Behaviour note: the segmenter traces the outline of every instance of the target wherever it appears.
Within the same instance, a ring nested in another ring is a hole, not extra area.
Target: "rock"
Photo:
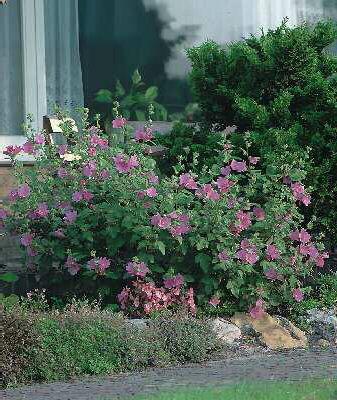
[[[133,326],[131,327],[134,327],[140,329],[146,329],[148,326],[148,320],[144,319],[127,319],[126,322],[128,324]]]
[[[317,340],[322,339],[332,342],[336,343],[337,339],[337,318],[336,311],[332,309],[330,310],[322,310],[312,309],[307,312],[308,316],[307,321],[311,328],[313,337]]]
[[[238,313],[230,320],[236,325],[241,328],[243,334],[256,337],[264,345],[273,350],[285,349],[306,348],[308,345],[308,340],[303,332],[289,321],[284,318],[271,316],[267,313],[264,314],[262,318],[256,319],[252,318],[249,314]]]
[[[234,342],[242,338],[241,330],[235,325],[221,318],[215,318],[211,323],[212,329],[213,331],[216,335],[218,339],[224,343],[229,345],[234,344]]]
[[[330,342],[326,340],[322,339],[321,339],[317,341],[317,346],[324,348],[326,348],[330,347]]]

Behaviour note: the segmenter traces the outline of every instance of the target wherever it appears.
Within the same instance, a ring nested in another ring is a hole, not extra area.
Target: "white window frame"
[[[42,129],[43,121],[43,117],[47,112],[46,63],[45,40],[44,5],[44,0],[20,0],[21,30],[22,56],[23,95],[24,115],[32,114],[34,120],[33,125],[35,130]],[[8,159],[2,154],[2,150],[9,145],[20,145],[24,143],[25,139],[23,135],[0,135],[0,164],[8,164]]]

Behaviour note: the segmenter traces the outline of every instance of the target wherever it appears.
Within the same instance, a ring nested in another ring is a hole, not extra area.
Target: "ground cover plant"
[[[310,203],[310,194],[300,181],[306,176],[299,166],[287,164],[288,152],[284,152],[282,170],[265,173],[259,167],[261,159],[250,153],[250,137],[246,136],[241,158],[236,156],[236,148],[230,142],[225,131],[221,137],[221,150],[215,152],[213,165],[202,169],[198,175],[181,168],[175,176],[158,176],[155,160],[147,155],[153,135],[150,125],[134,132],[134,140],[127,140],[131,133],[124,118],[118,115],[113,122],[114,136],[106,135],[97,125],[89,126],[87,119],[88,111],[83,110],[80,133],[75,132],[67,121],[63,124],[65,136],[75,144],[55,146],[48,144],[43,133],[35,133],[27,128],[27,142],[21,147],[10,147],[6,151],[12,158],[17,170],[18,187],[11,192],[9,206],[1,209],[1,219],[7,230],[20,236],[21,243],[26,255],[26,267],[38,274],[39,278],[59,279],[64,292],[72,293],[76,289],[81,294],[100,293],[106,303],[117,303],[129,315],[138,316],[182,305],[195,315],[197,305],[211,308],[232,305],[231,311],[248,310],[256,317],[268,309],[285,310],[289,304],[302,301],[311,289],[306,286],[306,279],[315,271],[323,268],[327,256],[320,242],[315,243],[307,229],[301,226],[303,219],[298,205]],[[37,161],[32,169],[23,169],[15,157],[20,152],[35,154]],[[116,134],[125,139],[116,141]]]
[[[337,112],[335,107],[337,99],[336,80],[337,58],[326,50],[337,38],[336,24],[332,22],[321,22],[313,26],[304,24],[291,29],[285,21],[279,28],[265,32],[259,37],[252,36],[245,40],[231,44],[225,48],[213,42],[207,42],[200,46],[189,50],[188,55],[192,64],[191,81],[196,100],[200,105],[203,123],[209,128],[215,125],[218,131],[235,124],[238,128],[237,135],[233,135],[233,141],[242,142],[242,132],[249,131],[257,155],[262,155],[262,164],[266,171],[282,168],[284,162],[283,151],[289,151],[288,164],[301,165],[308,173],[305,183],[312,188],[312,198],[308,208],[303,209],[308,219],[317,217],[317,230],[325,233],[331,246],[335,246],[336,228],[336,174]],[[309,157],[305,156],[309,148]]]
[[[207,360],[212,353],[221,348],[207,320],[197,320],[184,313],[158,315],[148,322],[147,326],[129,323],[122,315],[102,310],[97,302],[92,303],[87,300],[71,300],[63,310],[50,308],[44,292],[35,291],[14,304],[3,299],[0,308],[1,329],[0,333],[1,387],[9,387],[25,383],[67,380],[75,376],[108,374],[126,371],[139,371],[149,367],[171,366],[191,362],[201,362]]]
[[[221,388],[191,389],[182,390],[175,392],[171,392],[150,396],[136,396],[135,399],[140,400],[146,399],[151,400],[219,400],[217,399],[226,400],[302,400],[328,400],[336,398],[337,385],[335,381],[326,381],[318,381],[295,383],[263,382],[253,383],[249,382],[242,384],[231,385]]]

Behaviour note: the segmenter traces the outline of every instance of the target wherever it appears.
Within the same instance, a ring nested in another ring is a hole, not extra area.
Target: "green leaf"
[[[211,257],[208,255],[204,253],[200,253],[195,256],[195,262],[200,265],[200,266],[204,273],[207,273],[209,269],[209,267],[211,263]]]
[[[139,69],[136,69],[133,74],[132,77],[132,81],[134,85],[136,85],[140,83],[142,79],[142,78],[138,70]]]
[[[0,275],[0,280],[4,282],[11,283],[15,282],[19,279],[17,275],[13,273],[8,272]]]
[[[146,121],[146,116],[144,112],[140,110],[135,110],[136,117],[138,121]]]
[[[124,96],[126,92],[125,91],[125,90],[120,81],[121,80],[117,80],[116,84],[116,88],[115,91],[116,97],[120,97],[119,98]]]
[[[161,241],[157,241],[156,244],[156,246],[163,255],[165,255],[166,248],[164,243]]]
[[[113,103],[114,99],[112,92],[106,89],[102,89],[98,91],[95,98],[96,101],[102,103]]]
[[[106,273],[106,277],[111,279],[113,280],[117,280],[121,278],[121,274],[118,272],[114,271],[112,272],[108,272]]]
[[[158,88],[155,86],[151,86],[146,90],[145,95],[146,100],[150,101],[154,101],[157,98],[158,94]]]

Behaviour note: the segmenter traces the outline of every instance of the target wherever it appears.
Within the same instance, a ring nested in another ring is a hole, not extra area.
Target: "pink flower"
[[[171,218],[170,218],[166,216],[162,216],[159,214],[155,214],[151,219],[151,224],[160,228],[161,229],[166,229],[170,227],[171,223]]]
[[[179,178],[179,182],[180,186],[184,187],[187,189],[191,190],[195,190],[199,187],[198,186],[191,174],[187,173],[183,173]]]
[[[7,146],[3,152],[3,154],[10,156],[12,158],[19,154],[22,150],[22,148],[23,147],[14,145],[15,146],[10,145],[12,146]]]
[[[292,293],[293,297],[297,302],[301,302],[304,298],[304,295],[301,289],[300,288],[297,288],[293,289]]]
[[[34,212],[36,218],[44,218],[48,216],[49,212],[48,206],[47,203],[39,203],[37,208]]]
[[[148,174],[148,178],[149,182],[150,183],[155,185],[159,183],[159,177],[152,172]]]
[[[255,165],[260,161],[260,157],[249,156],[249,160],[250,164]]]
[[[215,190],[213,188],[211,184],[206,184],[204,185],[196,191],[196,195],[199,197],[203,197],[203,198],[215,201],[218,201],[220,198],[220,194]]]
[[[62,179],[66,178],[68,175],[68,173],[66,169],[62,167],[60,167],[59,169],[58,167],[57,173],[58,177]]]
[[[245,239],[246,240],[242,240],[240,247],[242,248],[236,253],[236,257],[242,261],[244,263],[251,264],[249,265],[254,265],[258,260],[258,256],[256,250],[256,246],[250,243],[249,240]]]
[[[137,276],[135,277],[145,278],[145,277],[150,271],[146,264],[143,262],[139,262],[133,261],[135,262],[130,262],[126,265],[126,269],[127,273],[131,276]]]
[[[193,288],[190,288],[187,293],[185,300],[186,303],[192,315],[195,315],[196,311],[196,307],[194,299],[194,292]]]
[[[222,252],[218,253],[218,257],[221,262],[225,262],[229,261],[230,258],[229,257],[226,251],[224,249]]]
[[[216,182],[216,184],[221,193],[227,193],[230,189],[235,183],[232,181],[228,179],[223,177],[219,177]]]
[[[66,237],[63,230],[60,228],[58,229],[53,232],[53,236],[55,236],[57,238],[62,239]]]
[[[92,157],[96,156],[97,152],[96,148],[95,147],[91,147],[90,149],[89,147],[88,153],[90,157]]]
[[[111,263],[111,261],[105,257],[102,257],[98,258],[94,258],[89,261],[88,264],[89,269],[93,270],[99,274],[104,274],[107,268],[108,269],[110,267]]]
[[[183,224],[185,223],[179,225],[173,226],[170,227],[170,232],[173,237],[175,237],[183,235],[188,233],[191,231],[191,227],[187,224]]]
[[[151,187],[147,189],[146,190],[146,195],[151,198],[153,198],[157,196],[158,194],[156,188],[152,187]]]
[[[260,319],[264,316],[265,312],[264,307],[264,303],[262,299],[260,299],[256,301],[255,305],[251,307],[249,312],[250,316],[254,319]]]
[[[225,166],[227,167],[222,167],[221,170],[221,174],[224,176],[229,176],[231,172],[231,167],[229,166]]]
[[[139,162],[136,155],[132,156],[128,159],[125,155],[119,154],[117,156],[113,158],[115,165],[116,168],[119,173],[127,173],[131,171],[133,169],[139,166]]]
[[[120,128],[124,127],[127,123],[127,120],[124,118],[119,117],[119,118],[114,119],[112,122],[113,129],[114,128]]]
[[[67,224],[71,224],[74,223],[77,218],[77,211],[75,210],[67,210],[63,219]]]
[[[280,258],[280,252],[276,246],[272,244],[268,244],[270,245],[267,245],[266,256],[267,254],[267,259],[271,261]]]
[[[79,202],[83,200],[83,196],[81,191],[77,191],[75,192],[74,192],[72,196],[72,200],[75,202]]]
[[[233,159],[230,165],[230,166],[233,171],[239,172],[243,172],[247,171],[247,165],[245,161],[240,162]]]
[[[95,133],[96,134],[92,134],[90,138],[90,145],[94,147],[98,146],[99,147],[102,149],[106,149],[109,147],[108,140],[100,137],[100,136]]]
[[[267,278],[268,279],[272,281],[278,280],[282,281],[283,280],[283,276],[273,268],[271,268],[264,272],[264,274]]]
[[[26,234],[21,235],[20,241],[21,243],[24,247],[28,247],[31,246],[33,241],[34,235],[30,233],[26,233]]]
[[[137,129],[135,133],[135,140],[140,142],[140,141],[144,142],[151,141],[153,138],[152,129],[150,128],[139,128],[141,129]]]
[[[40,133],[41,134],[36,134],[34,139],[35,143],[35,144],[40,145],[44,145],[45,143],[45,137],[44,135]]]
[[[329,258],[329,254],[328,253],[324,253],[322,254],[317,256],[314,260],[317,267],[322,268],[323,268],[325,263],[325,259]]]
[[[33,143],[29,141],[27,141],[22,147],[23,152],[27,153],[27,154],[31,155],[35,153],[35,148]]]
[[[58,150],[58,154],[61,156],[65,155],[67,153],[68,149],[68,145],[66,144],[61,144],[60,146],[59,144]]]
[[[220,303],[220,299],[218,297],[214,296],[209,300],[209,304],[213,306],[213,307],[217,307]]]
[[[294,182],[296,183],[291,183],[291,187],[293,195],[294,196],[296,200],[300,201],[306,206],[308,206],[310,204],[311,200],[311,196],[305,193],[305,189],[303,185],[298,182]]]
[[[91,201],[94,197],[94,195],[90,192],[87,190],[82,190],[82,194],[83,200],[88,201],[88,202]]]
[[[164,287],[168,289],[176,288],[180,288],[183,286],[184,282],[184,277],[180,274],[177,275],[171,278],[168,278],[164,279],[163,284],[164,282]]]
[[[249,228],[251,225],[252,224],[250,214],[247,212],[242,211],[244,210],[239,210],[236,214],[237,222],[236,226],[239,232],[240,232]]]
[[[95,161],[90,161],[86,164],[85,164],[82,171],[84,176],[89,177],[93,177],[95,173],[97,168],[96,163]]]
[[[100,172],[99,176],[101,180],[106,180],[110,178],[111,176],[110,172],[106,169],[104,169]]]
[[[301,231],[296,230],[291,232],[289,236],[291,240],[298,241],[304,244],[310,242],[311,238],[311,236],[305,229],[301,229]]]
[[[21,185],[17,190],[17,196],[20,198],[26,198],[30,196],[31,190],[28,184],[24,183],[26,184]]]
[[[123,288],[123,290],[117,296],[118,301],[121,305],[122,310],[125,310],[127,305],[128,299],[129,301],[130,289],[128,288]]]
[[[261,221],[264,220],[266,215],[264,210],[262,208],[258,207],[254,207],[253,209],[253,213],[256,218],[256,219]]]
[[[284,176],[283,179],[283,183],[287,185],[290,185],[292,182],[291,178],[288,176]]]
[[[73,257],[69,256],[68,257],[66,261],[65,266],[68,270],[69,274],[73,276],[77,274],[80,270],[80,266]]]

